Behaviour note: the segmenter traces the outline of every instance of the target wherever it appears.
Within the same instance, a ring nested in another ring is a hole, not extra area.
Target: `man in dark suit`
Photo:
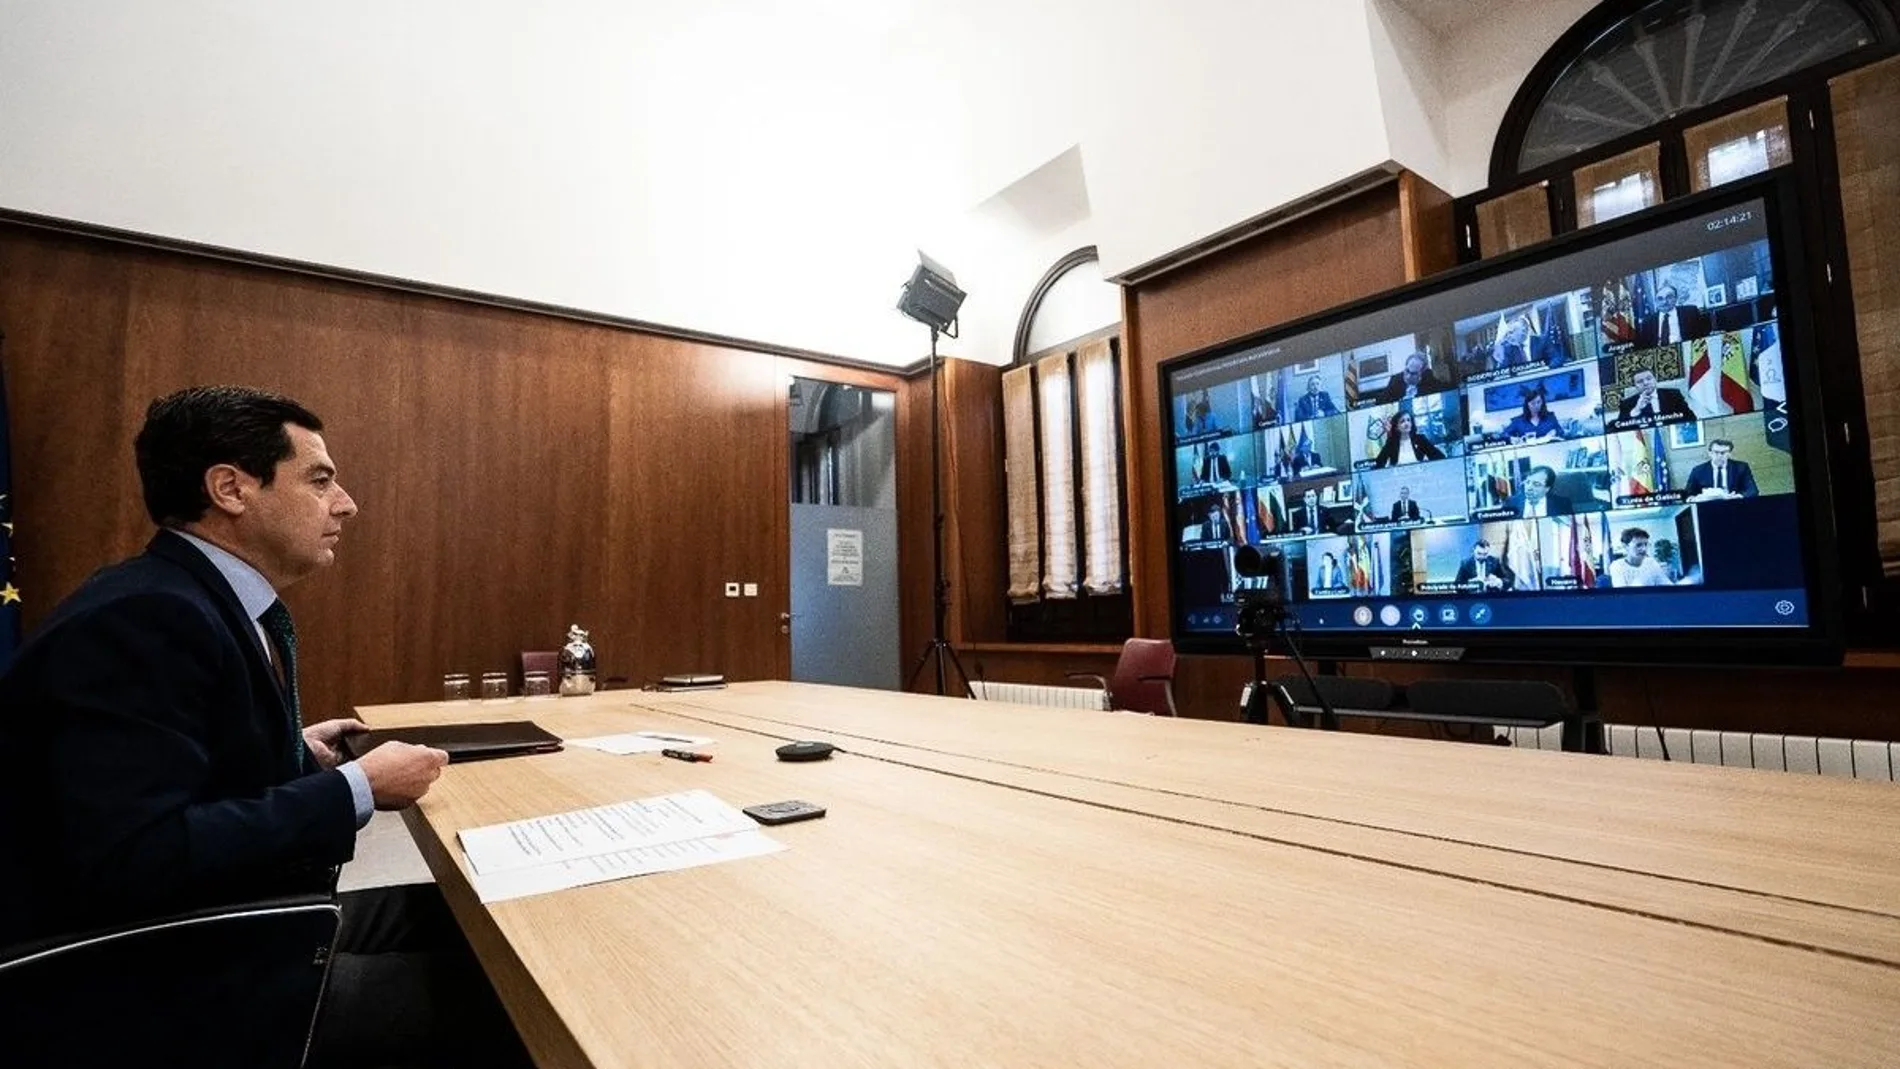
[[[1222,453],[1218,442],[1211,442],[1206,445],[1204,454],[1197,473],[1198,481],[1206,483],[1223,483],[1232,481],[1232,473],[1230,461]]]
[[[1393,403],[1439,392],[1446,388],[1431,371],[1429,356],[1423,352],[1414,352],[1407,357],[1403,369],[1397,374],[1390,376],[1375,399],[1382,403]]]
[[[1295,508],[1292,523],[1295,528],[1309,534],[1330,533],[1325,508],[1321,506],[1317,490],[1309,488],[1305,491],[1301,503]]]
[[[1507,500],[1513,514],[1522,518],[1537,518],[1571,515],[1574,510],[1572,501],[1568,497],[1551,493],[1556,477],[1555,470],[1547,466],[1534,467],[1526,477],[1522,489]]]
[[[1414,522],[1423,519],[1419,504],[1411,498],[1411,492],[1409,486],[1400,486],[1398,496],[1391,510],[1390,519],[1394,522]]]
[[[13,866],[0,888],[0,945],[159,917],[180,911],[289,893],[327,892],[373,808],[401,809],[425,794],[448,758],[440,750],[389,742],[355,761],[343,760],[341,741],[361,722],[335,719],[303,728],[296,690],[296,634],[277,592],[327,566],[355,503],[339,484],[314,414],[287,399],[236,387],[187,389],[153,403],[135,445],[146,509],[160,529],[143,554],[97,573],[52,611],[0,679],[0,850]],[[353,926],[390,923],[395,906],[346,896],[314,1062],[371,1055],[453,1052],[363,1048],[334,1006],[401,1000],[387,973],[353,952],[380,949],[357,940]],[[270,1005],[231,1005],[232,1032],[277,1016]],[[177,984],[203,983],[221,963],[179,961]],[[204,1062],[187,1051],[150,1050],[153,1065]],[[136,1007],[124,1007],[127,1034],[141,1033]],[[233,1037],[205,1036],[212,1050]]]
[[[1644,348],[1678,344],[1705,336],[1709,330],[1708,315],[1697,305],[1680,303],[1680,295],[1673,285],[1665,284],[1656,291],[1657,313],[1641,322],[1638,333],[1638,344]]]
[[[1337,415],[1339,410],[1328,392],[1323,389],[1320,377],[1316,375],[1308,379],[1306,391],[1295,403],[1295,420],[1303,421]]]
[[[1471,556],[1461,563],[1455,581],[1462,588],[1469,588],[1481,592],[1514,590],[1515,576],[1508,564],[1492,555],[1491,546],[1488,540],[1480,538],[1475,545]]]
[[[1758,496],[1759,491],[1749,464],[1732,458],[1734,443],[1727,439],[1715,439],[1709,444],[1707,461],[1694,467],[1685,485],[1685,491],[1690,497],[1733,498]]]
[[[1658,386],[1655,371],[1643,367],[1632,374],[1632,391],[1621,399],[1617,424],[1633,424],[1653,422],[1676,422],[1695,418],[1681,390]]]

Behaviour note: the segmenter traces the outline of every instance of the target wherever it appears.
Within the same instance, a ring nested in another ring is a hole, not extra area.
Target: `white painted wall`
[[[619,0],[404,0],[324,0],[0,0],[0,207],[902,365],[923,356],[928,335],[892,309],[919,246],[950,265],[970,292],[963,337],[944,352],[1001,362],[1028,290],[1059,254],[1095,243],[1114,274],[1393,159],[1458,186],[1497,122],[1482,113],[1502,83],[1504,101],[1543,46],[1532,31],[1585,0],[1499,4],[1511,14],[1484,24],[1486,62],[1454,47],[1447,80],[1421,81],[1435,42],[1413,22],[1356,0]],[[1019,211],[1018,184],[1073,149],[1081,178],[1045,211]],[[1446,122],[1421,126],[1438,92]]]
[[[1438,185],[1457,197],[1489,186],[1489,164],[1495,135],[1509,105],[1530,70],[1558,38],[1597,4],[1597,0],[1536,0],[1532,2],[1484,3],[1482,13],[1454,34],[1439,36],[1439,52],[1443,59],[1438,80],[1448,161],[1447,179]]]
[[[1382,112],[1393,157],[1428,181],[1443,189],[1452,179],[1441,81],[1446,49],[1441,39],[1414,15],[1392,0],[1368,0],[1366,8],[1373,60]]]
[[[1392,159],[1378,94],[1364,5],[1356,0],[1202,0],[1194,4],[1123,3],[1124,31],[1104,60],[1113,74],[1104,82],[1094,126],[1084,130],[1082,140],[1104,271],[1112,277]]]

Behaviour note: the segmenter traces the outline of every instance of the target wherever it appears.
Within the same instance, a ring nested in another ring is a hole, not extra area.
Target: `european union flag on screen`
[[[11,541],[13,531],[10,471],[10,439],[3,377],[0,377],[0,672],[5,670],[18,645],[21,632],[21,596],[14,583],[14,562]]]

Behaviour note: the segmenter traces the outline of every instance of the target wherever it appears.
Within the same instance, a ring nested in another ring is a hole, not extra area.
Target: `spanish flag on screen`
[[[14,582],[14,561],[11,543],[13,530],[10,473],[10,442],[4,386],[4,376],[0,374],[0,672],[6,669],[18,645],[21,632],[21,596]]]

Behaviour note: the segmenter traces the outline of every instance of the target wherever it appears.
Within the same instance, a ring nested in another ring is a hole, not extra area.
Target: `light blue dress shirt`
[[[256,631],[263,649],[275,657],[268,635],[259,619],[279,597],[265,577],[246,562],[218,546],[182,530],[170,529],[199,549],[219,572],[231,587]],[[355,809],[356,824],[359,829],[366,825],[374,811],[373,795],[365,773],[355,761],[338,764],[336,771],[342,773],[349,784]]]

